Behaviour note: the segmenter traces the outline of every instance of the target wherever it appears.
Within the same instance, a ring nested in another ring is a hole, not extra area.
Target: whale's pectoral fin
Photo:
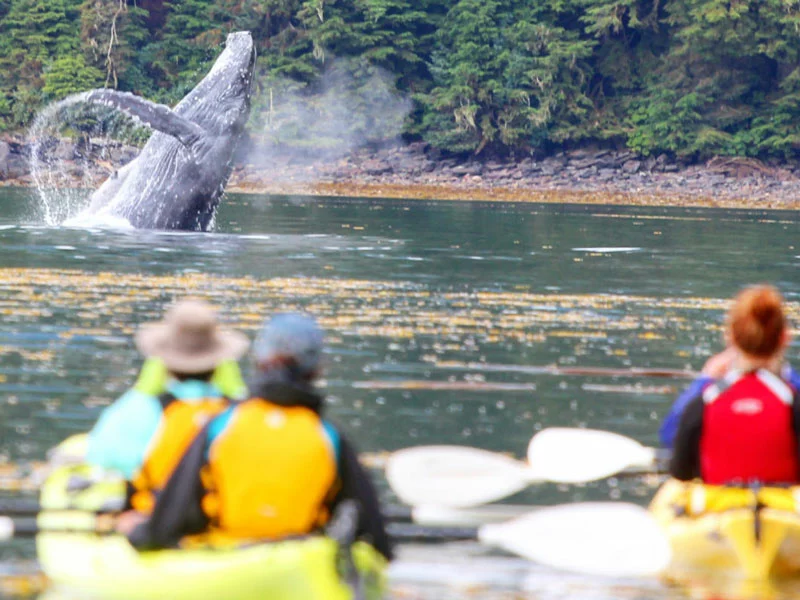
[[[185,146],[189,147],[203,137],[205,132],[199,125],[182,117],[166,106],[149,101],[130,93],[104,89],[98,89],[87,93],[84,99],[94,103],[113,106],[133,116],[154,129],[174,137]]]

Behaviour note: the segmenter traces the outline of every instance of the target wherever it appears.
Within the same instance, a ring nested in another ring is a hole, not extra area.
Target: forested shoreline
[[[173,105],[205,74],[229,31],[251,30],[259,51],[257,87],[250,127],[252,136],[320,148],[346,137],[375,145],[401,133],[406,140],[422,140],[438,152],[484,158],[542,156],[587,145],[629,150],[641,156],[668,155],[685,163],[720,156],[797,159],[800,141],[800,0],[181,0],[5,0],[0,6],[0,127],[8,132],[25,129],[41,105],[89,88],[108,86]],[[314,112],[329,124],[333,95],[341,118],[336,130],[303,127],[303,117]],[[303,97],[305,116],[290,110]]]

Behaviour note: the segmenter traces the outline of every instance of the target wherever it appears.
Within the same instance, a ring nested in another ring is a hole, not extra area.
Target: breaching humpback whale
[[[233,157],[249,117],[251,88],[256,56],[250,32],[237,32],[228,35],[225,49],[202,81],[172,109],[143,99],[130,93],[101,89],[89,91],[83,100],[115,107],[150,126],[154,131],[137,158],[118,170],[93,193],[89,207],[74,220],[107,216],[125,219],[136,228],[171,230],[208,230],[231,172]]]

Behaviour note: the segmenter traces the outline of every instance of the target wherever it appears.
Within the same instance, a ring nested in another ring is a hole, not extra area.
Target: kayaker
[[[716,485],[739,483],[783,484],[800,482],[799,436],[800,418],[800,400],[797,389],[783,374],[784,352],[790,341],[789,325],[782,307],[782,297],[774,287],[763,285],[747,288],[737,295],[727,317],[727,336],[733,348],[721,363],[726,369],[724,375],[703,386],[688,402],[682,414],[674,442],[674,452],[669,474],[682,481],[700,478],[706,483]]]
[[[89,436],[87,462],[118,472],[133,484],[131,505],[141,512],[150,512],[154,501],[151,492],[160,488],[166,481],[188,446],[205,424],[229,405],[229,400],[211,381],[219,365],[227,365],[229,379],[232,364],[246,352],[250,342],[244,334],[219,326],[215,310],[205,301],[188,299],[176,303],[167,310],[163,321],[142,325],[135,336],[136,347],[149,359],[137,385],[104,410]],[[159,376],[166,381],[158,385]]]
[[[191,446],[160,495],[150,520],[127,533],[137,547],[167,547],[175,545],[188,534],[201,534],[201,539],[211,542],[243,542],[307,534],[322,527],[339,504],[347,499],[355,499],[360,507],[356,533],[388,558],[392,555],[374,487],[358,461],[357,452],[342,433],[322,417],[324,400],[314,386],[319,377],[324,335],[314,319],[297,314],[280,314],[263,325],[253,347],[255,375],[249,383],[250,399],[231,406],[208,425]]]
[[[729,334],[726,328],[726,348],[706,361],[699,375],[679,396],[673,404],[668,414],[663,421],[659,431],[660,444],[665,448],[672,449],[680,420],[686,408],[693,399],[717,379],[722,378],[731,367],[738,353],[737,348],[728,340]],[[796,389],[800,390],[800,372],[792,368],[790,364],[784,362],[779,375]]]

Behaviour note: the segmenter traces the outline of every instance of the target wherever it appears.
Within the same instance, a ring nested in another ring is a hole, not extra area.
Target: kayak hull
[[[47,533],[37,536],[37,553],[42,569],[63,597],[127,600],[154,598],[184,599],[213,598],[236,600],[252,600],[268,598],[278,600],[348,600],[354,597],[352,588],[344,582],[337,570],[337,542],[322,536],[261,544],[235,549],[202,549],[137,552],[122,536],[66,533]],[[360,541],[351,548],[366,598],[379,599],[383,590],[385,561],[375,550]]]
[[[36,518],[41,532],[36,539],[37,556],[43,571],[53,584],[47,599],[143,600],[153,598],[172,600],[207,598],[226,600],[348,600],[355,598],[354,585],[359,586],[363,600],[375,600],[381,597],[385,586],[386,559],[376,550],[365,542],[354,542],[347,555],[335,540],[321,534],[283,540],[213,547],[195,539],[188,548],[138,552],[122,535],[96,533],[113,529],[113,515],[97,515],[97,510],[120,510],[125,492],[125,482],[98,469],[81,463],[57,467],[42,485],[40,504],[48,509]],[[345,579],[356,580],[351,586]]]
[[[800,576],[800,515],[793,511],[764,507],[756,511],[752,506],[736,507],[717,512],[706,512],[693,516],[679,515],[676,508],[685,505],[687,484],[676,481],[667,481],[651,502],[651,510],[667,534],[674,555],[666,576],[676,580],[685,580],[700,576],[711,576],[719,578],[734,578],[756,582],[766,582],[772,579],[796,578]]]

